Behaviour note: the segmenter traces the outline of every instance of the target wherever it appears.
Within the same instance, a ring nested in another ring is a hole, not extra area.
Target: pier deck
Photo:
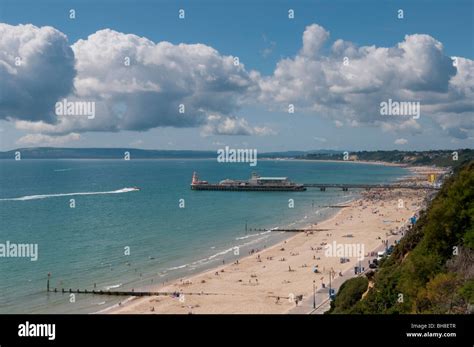
[[[322,191],[332,188],[335,189],[340,189],[343,191],[347,191],[350,189],[363,189],[367,190],[374,189],[400,189],[423,190],[439,190],[439,187],[431,186],[399,184],[360,184],[330,183],[305,183],[300,185],[294,186],[242,186],[222,185],[216,184],[194,185],[190,186],[192,190],[217,191],[290,191],[294,192],[299,191],[305,191],[309,188],[318,188]]]
[[[424,190],[439,190],[440,188],[432,186],[413,185],[401,184],[343,184],[345,183],[338,184],[326,183],[328,184],[320,183],[306,183],[302,186],[309,188],[318,188],[322,191],[324,191],[328,188],[337,188],[346,191],[351,188],[354,189],[364,189],[368,190],[373,189],[401,189]]]

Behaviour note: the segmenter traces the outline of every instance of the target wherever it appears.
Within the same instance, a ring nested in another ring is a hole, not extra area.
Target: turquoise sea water
[[[389,182],[407,174],[406,169],[363,164],[301,161],[259,161],[256,169],[246,164],[222,164],[212,160],[181,160],[0,160],[0,243],[38,243],[38,260],[33,262],[26,258],[0,258],[0,313],[37,313],[46,312],[65,313],[96,312],[119,301],[111,297],[78,295],[71,304],[69,295],[45,293],[47,273],[51,273],[51,287],[82,289],[118,289],[145,288],[218,265],[235,258],[233,247],[239,247],[239,256],[247,255],[249,250],[266,247],[290,235],[279,232],[265,232],[245,231],[245,223],[250,228],[301,227],[337,212],[324,206],[357,198],[357,191],[328,190],[324,192],[314,189],[303,192],[229,192],[191,191],[189,187],[193,171],[197,171],[201,179],[216,182],[226,178],[247,179],[254,170],[265,176],[287,176],[297,183],[374,183]],[[288,208],[288,199],[294,199],[294,208]],[[75,199],[76,207],[70,208],[70,198]],[[71,193],[95,193],[88,195],[63,195]],[[126,190],[134,186],[141,187],[140,191]],[[180,199],[184,199],[185,208],[180,208]]]

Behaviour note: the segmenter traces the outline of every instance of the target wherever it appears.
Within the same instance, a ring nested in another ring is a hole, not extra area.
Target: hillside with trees
[[[455,150],[441,150],[419,151],[400,151],[396,150],[390,151],[370,151],[346,152],[349,161],[379,161],[411,165],[434,165],[444,167],[450,166],[454,167],[463,165],[474,160],[474,150],[470,149],[459,149]],[[344,152],[327,152],[307,153],[299,157],[299,159],[316,160],[344,160]]]

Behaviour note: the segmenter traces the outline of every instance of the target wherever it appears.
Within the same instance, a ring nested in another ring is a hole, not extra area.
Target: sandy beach
[[[142,297],[124,300],[121,305],[108,309],[105,313],[125,313],[206,314],[225,313],[240,314],[287,313],[296,307],[295,298],[301,297],[306,300],[313,294],[313,280],[318,290],[328,286],[330,275],[334,279],[360,263],[358,254],[341,257],[340,253],[334,252],[330,253],[328,249],[335,250],[335,245],[341,245],[347,249],[358,247],[365,254],[360,264],[367,269],[369,260],[375,258],[373,251],[382,245],[385,240],[400,239],[403,234],[402,230],[409,220],[422,206],[427,194],[427,190],[412,190],[404,189],[384,190],[373,189],[363,192],[360,199],[351,202],[341,209],[331,218],[315,225],[308,226],[308,229],[328,229],[320,231],[309,231],[298,233],[284,241],[263,250],[258,250],[234,263],[223,265],[206,272],[169,282],[163,286],[155,286],[154,291],[182,293],[178,295]],[[413,168],[412,182],[426,182],[428,173],[437,171],[432,168]]]

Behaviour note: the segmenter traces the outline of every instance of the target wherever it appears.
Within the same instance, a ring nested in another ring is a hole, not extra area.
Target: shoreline
[[[258,268],[263,258],[272,259],[283,249],[289,247],[290,255],[299,255],[302,246],[306,240],[321,244],[329,242],[328,238],[333,236],[331,231],[325,236],[321,233],[305,232],[293,235],[269,247],[241,258],[232,264],[224,264],[159,285],[153,286],[154,291],[161,291],[181,293],[191,292],[195,293],[218,292],[223,297],[233,297],[222,302],[222,298],[214,297],[210,299],[203,296],[185,296],[181,303],[177,297],[154,296],[144,298],[130,297],[126,304],[112,306],[95,313],[176,313],[180,314],[191,313],[287,313],[293,309],[293,305],[283,304],[272,304],[268,297],[285,298],[290,292],[275,293],[273,289],[281,287],[293,287],[293,291],[307,299],[312,282],[304,285],[302,281],[308,282],[308,277],[315,279],[324,283],[323,277],[330,278],[323,264],[323,272],[314,277],[309,269],[315,264],[299,266],[293,263],[288,266],[289,270],[285,270],[286,266],[276,266],[274,260],[271,268]],[[389,192],[381,192],[376,194],[389,196],[386,200],[380,199],[382,207],[385,203],[393,205],[398,202],[399,196],[406,195],[408,205],[401,216],[391,205],[387,218],[396,220],[396,234],[390,233],[380,223],[380,219],[371,221],[374,225],[357,236],[370,251],[364,253],[371,254],[381,243],[367,237],[377,235],[377,240],[396,236],[410,216],[417,213],[426,194],[425,190],[416,192],[400,192],[404,189],[397,189]],[[344,207],[327,219],[317,223],[317,228],[337,229],[336,226],[343,225],[349,215],[351,221],[356,213],[362,214],[360,210],[375,209],[381,208],[371,203],[375,194],[362,193],[362,197],[352,200],[348,207]],[[343,265],[337,265],[333,259],[322,259],[313,255],[313,262],[307,253],[304,260],[308,263],[315,262],[327,264],[329,268],[338,267],[338,273],[344,273],[355,265],[352,260]],[[279,270],[277,275],[283,280],[282,284],[274,283],[268,288],[258,287],[267,281],[275,282],[272,278],[274,270]],[[292,285],[285,277],[295,277],[290,273],[308,270],[306,275],[297,279],[298,284]],[[360,229],[365,220],[366,215],[356,222],[354,230]],[[318,249],[311,247],[311,254],[321,253],[322,247],[317,245]],[[419,172],[410,171],[414,179],[420,179]],[[344,240],[340,230],[335,238],[340,242]],[[433,171],[432,167],[425,167],[425,171]],[[283,256],[282,263],[288,261]],[[245,283],[240,277],[246,278]],[[216,283],[222,281],[222,286]],[[304,228],[308,229],[313,224]],[[382,233],[376,229],[382,229]]]

